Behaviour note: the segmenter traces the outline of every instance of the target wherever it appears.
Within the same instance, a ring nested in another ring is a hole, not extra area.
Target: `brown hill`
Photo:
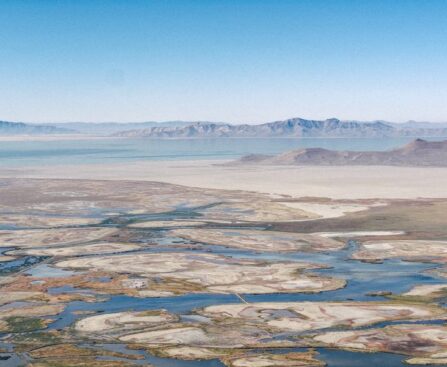
[[[312,148],[289,151],[276,156],[254,155],[245,156],[234,163],[243,164],[287,165],[382,165],[405,166],[447,166],[447,141],[440,141],[432,142],[420,139],[417,139],[412,142],[400,148],[387,151],[334,151],[321,148]]]

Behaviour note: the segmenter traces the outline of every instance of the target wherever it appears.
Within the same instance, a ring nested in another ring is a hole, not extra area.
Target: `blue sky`
[[[162,1],[74,0],[0,0],[0,119],[19,121],[104,121],[205,120],[236,122],[261,122],[297,116],[318,119],[333,117],[348,119],[405,121],[410,119],[428,121],[447,121],[447,1],[420,0],[297,0],[293,1],[277,0],[172,0]]]

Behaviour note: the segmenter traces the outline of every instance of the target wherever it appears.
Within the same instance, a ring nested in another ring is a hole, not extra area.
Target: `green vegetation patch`
[[[8,325],[8,331],[17,333],[22,332],[28,332],[37,330],[42,329],[46,327],[46,323],[44,319],[18,316],[14,316],[12,317],[8,317],[3,319]]]

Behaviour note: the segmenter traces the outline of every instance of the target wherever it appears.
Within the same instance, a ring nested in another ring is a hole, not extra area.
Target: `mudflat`
[[[143,161],[123,164],[107,164],[71,165],[6,169],[0,170],[0,177],[61,178],[106,180],[131,180],[158,181],[194,187],[233,190],[242,190],[298,197],[310,196],[351,199],[362,198],[438,198],[447,197],[447,168],[439,167],[401,167],[379,166],[311,166],[302,167],[284,166],[273,166],[228,167],[222,165],[223,161]]]

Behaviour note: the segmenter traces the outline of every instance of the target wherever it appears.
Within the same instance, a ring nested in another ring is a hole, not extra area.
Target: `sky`
[[[293,117],[320,119],[335,117],[342,119],[404,121],[409,120],[447,122],[447,0],[188,0],[143,1],[133,0],[0,0],[0,120],[38,122],[93,121],[162,121],[173,120],[233,122],[267,122]]]

